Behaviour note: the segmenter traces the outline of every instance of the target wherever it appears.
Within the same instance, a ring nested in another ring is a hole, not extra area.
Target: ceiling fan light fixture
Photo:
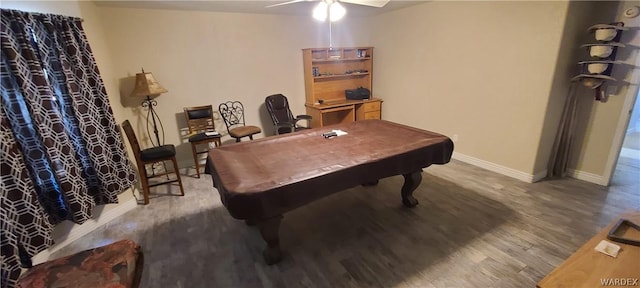
[[[313,10],[313,18],[320,21],[325,21],[327,17],[328,9],[328,4],[324,1],[322,1],[318,3],[318,4]]]
[[[330,21],[335,22],[333,21],[337,21],[341,19],[345,16],[346,12],[346,10],[339,2],[335,1],[329,7],[329,13]]]

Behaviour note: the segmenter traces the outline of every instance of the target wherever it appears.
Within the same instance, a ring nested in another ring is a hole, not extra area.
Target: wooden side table
[[[630,220],[636,224],[640,224],[640,212],[627,213],[616,219],[581,247],[558,267],[557,267],[536,285],[540,288],[567,287],[577,288],[582,287],[640,287],[640,247],[612,241],[607,239],[607,235],[613,226],[622,218]],[[601,240],[607,240],[622,247],[616,259],[594,250]],[[632,229],[628,229],[624,234],[625,237],[636,239],[640,239],[640,231],[636,231]]]

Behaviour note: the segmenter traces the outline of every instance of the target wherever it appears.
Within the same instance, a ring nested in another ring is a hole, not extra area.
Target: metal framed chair
[[[240,142],[242,137],[249,137],[250,140],[253,140],[253,135],[257,134],[261,132],[260,128],[256,126],[246,125],[245,121],[244,112],[244,108],[241,102],[237,101],[227,101],[219,105],[219,111],[225,123],[228,132],[230,136],[236,139],[236,142]]]
[[[198,151],[198,145],[207,144],[207,149],[209,144],[210,143],[214,143],[216,148],[221,145],[221,136],[215,129],[213,114],[213,109],[212,105],[204,105],[206,106],[185,107],[183,108],[186,121],[189,131],[189,135],[188,140],[191,145],[197,177],[200,178],[200,162],[197,155],[207,153],[209,149]]]
[[[122,125],[133,151],[138,168],[139,176],[143,190],[144,202],[145,205],[149,203],[150,188],[160,185],[178,182],[181,193],[184,197],[184,192],[175,155],[176,155],[175,146],[173,145],[165,145],[141,150],[137,138],[129,121],[125,120]],[[173,164],[173,172],[165,171],[165,173],[148,175],[146,169],[146,165],[151,164],[158,163],[171,160]],[[168,180],[166,181],[155,183],[150,183],[148,179],[166,175]],[[176,174],[176,179],[168,179],[169,174]]]
[[[290,109],[288,102],[287,97],[282,94],[276,94],[265,97],[265,105],[275,127],[276,134],[281,134],[294,132],[310,128],[310,120],[313,118],[309,115],[298,115],[294,117]],[[306,126],[301,126],[297,123],[302,120],[307,120]]]

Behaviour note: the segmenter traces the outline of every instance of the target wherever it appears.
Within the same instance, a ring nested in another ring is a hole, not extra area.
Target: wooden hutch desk
[[[351,47],[341,48],[334,47],[330,48],[311,48],[303,49],[303,60],[306,98],[305,105],[307,114],[312,116],[311,126],[315,128],[335,124],[342,124],[365,119],[381,119],[381,99],[374,98],[363,100],[347,100],[345,96],[345,90],[355,89],[361,87],[368,89],[374,95],[372,89],[373,47]]]

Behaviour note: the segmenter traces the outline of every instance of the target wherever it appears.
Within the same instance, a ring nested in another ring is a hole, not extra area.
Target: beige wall
[[[624,22],[626,27],[633,27],[628,31],[623,32],[621,41],[629,47],[618,49],[617,60],[622,62],[626,65],[615,65],[612,76],[620,81],[612,84],[607,91],[610,96],[606,103],[597,102],[583,103],[580,115],[583,125],[578,139],[583,139],[581,149],[576,150],[573,156],[574,161],[570,165],[578,171],[588,173],[587,175],[604,185],[609,183],[615,161],[607,162],[617,158],[621,145],[621,140],[630,116],[628,112],[632,109],[638,90],[640,79],[640,32],[636,27],[640,27],[640,17],[630,19],[622,16],[625,9],[634,6],[640,6],[640,1],[625,1],[607,18],[605,23],[620,21]]]
[[[375,17],[347,19],[333,27],[333,46],[375,45],[374,96],[384,99],[383,118],[458,137],[455,152],[532,175],[543,172],[555,133],[573,63],[580,57],[575,48],[584,40],[583,29],[592,24],[615,4],[602,4],[555,2],[442,2],[429,2]],[[2,1],[0,7],[81,17],[104,81],[117,121],[132,120],[140,138],[145,142],[139,100],[129,97],[133,76],[144,66],[169,92],[158,97],[158,112],[163,120],[167,142],[178,146],[179,160],[183,166],[192,164],[189,148],[181,137],[180,129],[184,127],[182,107],[210,104],[216,106],[222,101],[234,99],[246,103],[247,121],[269,130],[270,124],[260,110],[265,96],[274,93],[282,93],[288,96],[295,114],[304,113],[304,89],[300,48],[329,46],[327,25],[313,22],[310,17],[108,8],[94,6],[93,2],[47,1]],[[620,53],[619,60],[637,66],[614,70],[617,76],[633,85],[619,85],[607,103],[582,102],[583,132],[571,168],[605,177],[606,159],[617,152],[615,130],[629,116],[621,112],[633,102],[638,89],[638,49],[627,49]],[[623,40],[638,47],[640,39],[637,31],[626,35]],[[640,26],[639,17],[632,20],[618,18],[634,28]],[[617,15],[635,2],[628,1],[617,11]],[[121,201],[131,199],[131,192],[121,194]]]
[[[373,41],[376,51],[374,91],[377,97],[385,98],[383,112],[386,119],[440,132],[452,137],[457,136],[456,151],[460,159],[476,159],[485,166],[502,171],[516,170],[535,180],[545,175],[550,153],[571,79],[579,70],[577,62],[588,58],[586,51],[578,46],[590,42],[592,36],[585,31],[593,24],[614,22],[622,10],[617,2],[567,1],[465,2],[434,1],[375,17],[370,22],[374,30]],[[612,97],[608,103],[594,103],[592,95],[593,91],[578,86],[577,92],[586,96],[580,99],[580,125],[570,168],[580,174],[593,175],[597,177],[581,177],[593,182],[604,184],[596,179],[607,178],[606,165],[608,157],[616,157],[619,147],[614,140],[615,126],[628,120],[621,119],[624,103],[633,102],[628,98],[636,95],[637,86],[622,85],[615,93],[623,97]],[[620,53],[626,63],[637,63],[637,50]],[[615,68],[619,78],[633,78],[630,66]],[[639,41],[634,35],[625,35],[624,42]],[[638,26],[637,21],[626,19],[627,26]],[[629,1],[623,6],[628,7],[639,3]]]
[[[533,175],[536,158],[555,72],[568,2],[453,2],[437,1],[378,16],[373,23],[376,52],[374,89],[376,96],[386,99],[383,110],[384,118],[453,136],[457,135],[456,152]]]
[[[368,18],[350,18],[333,26],[333,46],[372,45],[376,47],[374,95],[384,99],[383,118],[439,132],[457,137],[455,152],[532,175],[544,172],[570,78],[580,55],[577,47],[584,39],[584,27],[612,17],[607,13],[616,3],[571,2],[455,2],[435,1]],[[129,97],[134,76],[142,67],[151,72],[169,92],[159,96],[157,110],[163,120],[167,143],[177,144],[181,166],[191,165],[189,149],[183,138],[182,107],[207,104],[217,105],[222,101],[234,99],[245,103],[248,122],[263,127],[268,134],[272,128],[262,108],[263,98],[273,92],[288,95],[295,114],[303,113],[304,92],[300,48],[329,46],[327,24],[320,24],[305,16],[265,15],[95,7],[92,2],[5,2],[2,7],[85,17],[85,26],[105,82],[117,121],[132,120],[143,143],[148,144],[143,125],[144,113],[139,107],[141,99]],[[607,158],[613,153],[615,125],[621,121],[620,112],[638,86],[620,85],[608,103],[582,102],[580,141],[570,166],[577,170],[603,176]],[[637,62],[637,49],[621,53],[627,63]],[[616,73],[632,82],[634,69],[617,69]],[[225,130],[220,121],[218,130]]]
[[[376,47],[374,94],[386,100],[382,111],[386,119],[458,136],[455,152],[535,176],[544,174],[570,79],[577,72],[575,63],[586,53],[578,47],[587,38],[584,28],[612,17],[610,11],[618,5],[614,2],[429,2],[394,12],[368,18],[350,18],[333,27],[333,46],[372,45]],[[262,109],[263,97],[273,93],[283,93],[289,96],[294,113],[303,113],[304,92],[300,48],[328,46],[327,25],[312,21],[310,17],[111,8],[98,8],[112,55],[110,65],[115,68],[105,80],[109,87],[117,87],[119,95],[110,97],[119,99],[123,107],[118,120],[131,119],[138,129],[138,135],[144,139],[139,99],[128,97],[134,75],[144,66],[170,91],[158,97],[158,112],[164,120],[167,143],[177,144],[181,166],[191,165],[189,149],[183,138],[182,107],[207,104],[217,105],[224,100],[238,99],[247,105],[247,121],[260,126],[269,134],[271,126]],[[593,153],[612,146],[611,137],[605,132],[614,130],[612,114],[620,114],[621,106],[615,104],[599,109],[590,101],[583,101],[583,110],[598,116],[584,118],[585,132],[576,148],[572,169],[602,175],[607,153]],[[219,130],[224,130],[222,123],[218,123]]]
[[[553,80],[551,84],[552,89],[547,104],[545,119],[536,159],[534,171],[543,171],[547,168],[553,143],[555,139],[565,102],[569,92],[571,80],[578,72],[580,68],[578,62],[589,58],[587,50],[579,46],[585,43],[591,43],[593,36],[586,29],[596,23],[608,23],[607,19],[611,18],[618,3],[611,2],[575,1],[570,3],[568,9],[558,53],[558,60],[556,64]],[[575,91],[581,95],[589,94],[578,99],[581,104],[593,105],[593,92],[575,82]],[[582,145],[582,139],[575,141],[577,151]]]
[[[161,116],[166,135],[166,142],[177,145],[180,166],[193,165],[190,147],[184,138],[184,124],[183,107],[212,104],[216,110],[219,103],[229,100],[239,100],[245,105],[246,123],[261,126],[269,135],[272,125],[264,113],[263,102],[266,96],[276,93],[282,93],[288,97],[294,114],[304,114],[304,83],[302,69],[302,48],[328,46],[327,25],[312,21],[311,17],[183,11],[177,11],[113,8],[100,8],[101,17],[112,54],[113,77],[104,77],[113,87],[119,87],[116,97],[124,107],[123,117],[132,120],[143,143],[147,140],[143,132],[144,112],[139,109],[140,99],[128,97],[133,84],[133,77],[142,67],[153,75],[169,92],[157,97],[157,112]],[[350,28],[365,31],[358,22],[346,22],[334,27],[334,45],[369,45],[367,33],[352,33]],[[220,121],[217,125],[219,131],[226,133],[225,125]],[[231,141],[226,135],[222,141]]]

